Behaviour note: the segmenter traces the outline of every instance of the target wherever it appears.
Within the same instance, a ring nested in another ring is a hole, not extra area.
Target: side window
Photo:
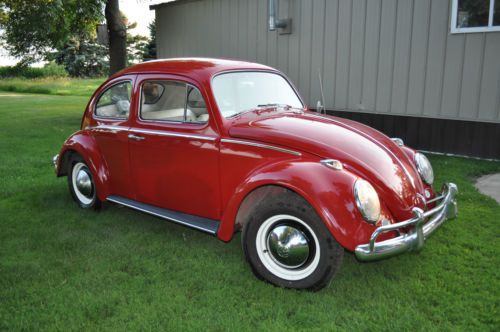
[[[100,117],[117,118],[128,118],[130,109],[130,105],[132,86],[130,82],[123,82],[112,86],[105,91],[99,98],[96,105],[95,110],[95,115]]]
[[[187,110],[195,116],[196,122],[201,122],[206,123],[209,117],[205,102],[199,90],[192,86],[188,85],[187,92]]]
[[[172,121],[181,122],[204,123],[208,121],[208,114],[205,102],[201,94],[198,89],[188,84],[180,82],[163,80],[156,80],[154,81],[146,81],[142,86],[142,92],[140,117],[145,120]]]

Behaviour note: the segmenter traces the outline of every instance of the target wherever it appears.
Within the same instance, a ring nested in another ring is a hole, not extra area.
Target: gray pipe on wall
[[[277,27],[278,28],[285,29],[289,25],[289,21],[288,19],[282,20],[277,18],[277,1],[279,0],[268,0],[269,8],[269,30],[271,31],[275,31]]]

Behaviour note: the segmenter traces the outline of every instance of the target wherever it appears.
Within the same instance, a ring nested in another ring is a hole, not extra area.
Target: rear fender
[[[70,160],[72,155],[76,153],[84,159],[90,170],[94,179],[99,200],[105,200],[109,194],[109,172],[105,161],[102,156],[94,139],[88,131],[78,131],[69,137],[65,142],[59,154],[59,157],[57,163],[57,176],[62,176],[67,175]]]
[[[255,190],[264,186],[278,186],[286,188],[300,195],[313,207],[325,224],[338,243],[349,250],[353,251],[357,244],[366,243],[375,228],[374,226],[364,222],[355,204],[353,193],[353,189],[357,176],[345,170],[332,170],[315,161],[290,161],[269,165],[253,173],[238,187],[224,212],[218,232],[219,240],[230,241],[236,229],[235,224],[240,207],[251,214],[251,209],[244,201]]]

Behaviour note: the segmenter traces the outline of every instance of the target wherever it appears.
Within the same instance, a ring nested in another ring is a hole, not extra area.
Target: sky
[[[169,0],[120,0],[119,3],[120,9],[128,18],[130,22],[137,22],[137,28],[132,30],[132,33],[142,35],[148,36],[149,33],[148,28],[149,23],[153,21],[155,16],[154,11],[149,9],[149,5],[167,2]]]
[[[137,27],[130,32],[134,34],[149,36],[148,26],[154,19],[154,11],[150,10],[148,6],[155,4],[167,2],[172,0],[120,0],[119,3],[120,9],[128,18],[130,22],[137,22]],[[0,48],[0,66],[8,66],[17,64],[17,60],[8,56],[7,52],[4,49]]]

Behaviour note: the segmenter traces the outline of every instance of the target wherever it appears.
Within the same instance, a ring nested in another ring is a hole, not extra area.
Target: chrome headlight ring
[[[373,187],[370,183],[362,179],[358,179],[354,186],[354,195],[357,207],[364,219],[371,224],[375,224],[378,220],[380,216],[380,211],[381,211],[379,198],[377,193]]]
[[[426,184],[431,185],[433,184],[434,180],[434,175],[431,163],[430,162],[424,154],[417,152],[415,155],[415,162],[417,170],[422,179]]]

